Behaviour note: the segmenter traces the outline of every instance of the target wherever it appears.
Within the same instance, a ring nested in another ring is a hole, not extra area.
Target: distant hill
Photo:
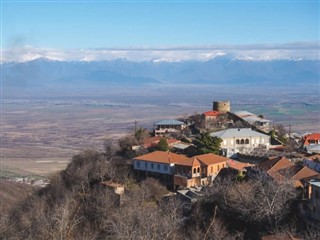
[[[3,87],[71,87],[75,85],[80,86],[100,86],[117,85],[121,86],[130,85],[137,85],[161,83],[186,84],[240,84],[261,85],[278,84],[276,85],[299,84],[315,84],[319,83],[320,75],[319,70],[320,62],[311,60],[283,60],[259,61],[235,60],[224,56],[206,61],[159,62],[152,61],[136,62],[121,60],[87,62],[73,61],[75,62],[53,61],[46,59],[39,59],[27,62],[17,63],[2,63]]]

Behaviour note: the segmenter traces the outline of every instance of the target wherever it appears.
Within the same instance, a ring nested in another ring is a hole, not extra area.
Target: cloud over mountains
[[[40,58],[44,58],[59,61],[100,61],[122,59],[139,62],[145,61],[162,62],[177,62],[194,60],[199,61],[205,61],[224,56],[230,59],[252,61],[288,60],[320,60],[319,50],[320,46],[319,42],[302,42],[300,43],[276,44],[235,45],[194,46],[166,47],[160,47],[156,48],[150,47],[107,48],[97,49],[70,49],[66,50],[49,48],[36,48],[31,46],[17,47],[2,50],[2,57],[1,62],[25,62],[34,60]]]

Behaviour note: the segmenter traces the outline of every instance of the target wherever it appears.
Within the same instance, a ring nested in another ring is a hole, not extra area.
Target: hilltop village
[[[133,132],[115,142],[112,138],[104,141],[104,152],[87,150],[75,156],[65,170],[53,176],[33,195],[12,211],[8,218],[0,224],[0,238],[9,239],[19,233],[22,239],[46,238],[47,237],[66,239],[101,239],[213,239],[260,239],[264,240],[277,239],[291,240],[302,239],[320,239],[320,133],[299,134],[288,131],[281,125],[274,124],[272,120],[246,111],[233,112],[230,101],[215,101],[212,108],[205,112],[177,119],[159,119],[150,130],[136,126]]]
[[[258,172],[263,172],[273,182],[280,185],[289,182],[299,193],[296,211],[298,215],[302,217],[307,226],[319,230],[320,216],[320,133],[313,133],[299,134],[288,131],[281,125],[275,125],[271,120],[247,111],[240,111],[232,112],[229,101],[213,102],[212,110],[182,119],[167,119],[156,122],[152,133],[139,140],[139,144],[132,146],[133,155],[132,160],[133,168],[138,179],[155,178],[172,190],[184,201],[193,202],[205,193],[205,189],[226,178],[242,179],[254,177]]]

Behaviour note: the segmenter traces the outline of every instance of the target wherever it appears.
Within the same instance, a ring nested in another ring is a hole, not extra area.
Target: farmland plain
[[[1,166],[2,172],[12,172],[22,175],[37,175],[46,176],[54,172],[64,169],[73,155],[85,149],[90,148],[101,150],[103,146],[103,140],[107,138],[118,138],[132,132],[136,121],[138,126],[152,129],[153,123],[159,120],[169,118],[176,118],[210,110],[214,100],[230,100],[233,111],[244,110],[259,114],[263,114],[265,118],[273,120],[275,124],[282,123],[287,129],[290,123],[292,131],[320,131],[319,87],[311,87],[295,86],[262,88],[250,86],[176,85],[150,85],[142,87],[135,87],[95,89],[75,89],[71,91],[59,91],[53,89],[45,94],[40,91],[26,91],[4,96],[1,105]]]

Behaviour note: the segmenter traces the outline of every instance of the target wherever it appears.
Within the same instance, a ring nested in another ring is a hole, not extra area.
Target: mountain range
[[[154,84],[239,84],[262,85],[277,84],[281,85],[310,84],[319,84],[320,74],[320,61],[310,60],[273,60],[267,61],[237,60],[229,58],[226,56],[222,56],[206,61],[157,62],[153,61],[135,62],[122,59],[107,61],[94,61],[90,62],[76,61],[54,61],[42,58],[27,62],[13,62],[1,64],[2,84],[4,88],[16,87],[20,88],[33,87],[62,87],[85,86],[131,85]]]

